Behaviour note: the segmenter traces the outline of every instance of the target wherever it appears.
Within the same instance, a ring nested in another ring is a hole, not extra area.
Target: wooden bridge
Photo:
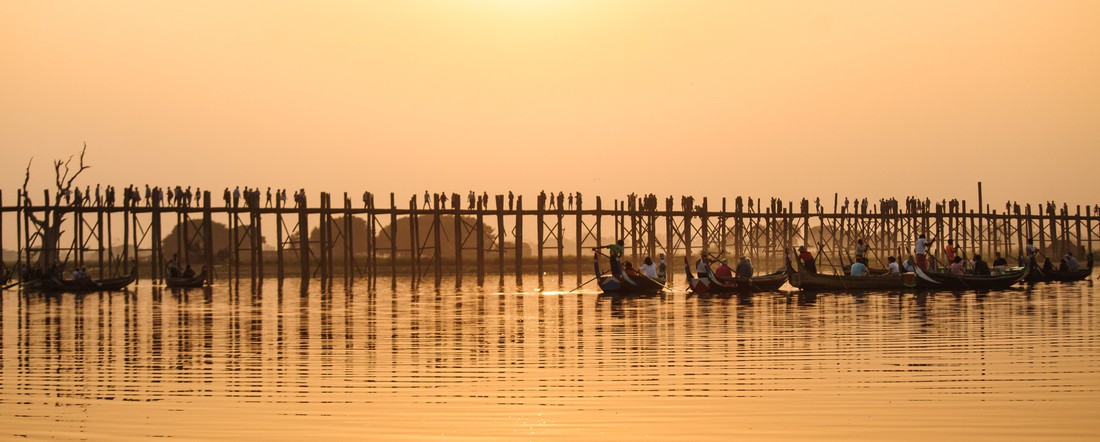
[[[684,258],[704,251],[751,258],[758,270],[770,270],[782,266],[785,250],[804,244],[819,255],[819,265],[828,269],[851,261],[855,240],[862,239],[870,245],[872,266],[885,262],[888,255],[906,257],[921,232],[937,239],[936,251],[951,237],[969,254],[1017,256],[1029,238],[1047,255],[1091,253],[1100,223],[1096,210],[1044,202],[1036,205],[1009,202],[1004,213],[982,204],[979,184],[979,205],[968,210],[965,200],[957,204],[919,204],[900,207],[840,208],[837,195],[831,212],[804,199],[798,206],[773,199],[768,207],[741,197],[717,201],[666,198],[629,196],[606,204],[600,196],[590,205],[577,194],[575,204],[546,204],[553,197],[537,196],[529,209],[522,196],[495,195],[491,202],[480,199],[471,207],[435,194],[428,203],[418,205],[415,196],[402,206],[391,192],[387,206],[376,206],[371,196],[360,208],[345,193],[340,200],[321,192],[315,201],[303,195],[296,206],[215,207],[206,191],[196,205],[181,207],[126,202],[123,206],[91,205],[36,205],[20,190],[13,205],[0,194],[0,248],[4,248],[4,228],[16,228],[16,267],[38,264],[44,234],[28,217],[62,213],[66,225],[59,244],[61,260],[68,266],[88,266],[92,275],[103,277],[127,272],[135,263],[145,277],[161,281],[170,253],[178,250],[181,263],[213,269],[213,280],[273,277],[330,280],[337,276],[346,280],[365,279],[373,286],[380,276],[441,283],[447,274],[458,284],[471,277],[483,285],[487,276],[513,277],[522,285],[525,273],[535,271],[541,287],[544,277],[555,275],[560,285],[568,273],[579,282],[592,276],[592,248],[616,238],[626,240],[627,261],[666,255],[671,275],[680,275]],[[264,251],[263,224],[275,225],[275,245]],[[227,246],[215,252],[215,226],[224,222]],[[174,243],[165,243],[165,227],[175,230]],[[400,217],[414,219],[401,231]],[[48,190],[40,201],[51,201]],[[354,236],[365,232],[365,241]]]

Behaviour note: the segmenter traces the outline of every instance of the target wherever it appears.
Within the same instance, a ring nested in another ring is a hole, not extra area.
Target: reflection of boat
[[[994,276],[972,275],[956,275],[948,273],[932,272],[926,272],[918,268],[913,269],[921,277],[917,279],[918,287],[926,289],[959,290],[996,290],[1008,288],[1026,278],[1030,270],[1029,266],[1010,269],[1003,274]]]
[[[1034,258],[1030,260],[1031,268],[1025,279],[1027,283],[1048,282],[1067,282],[1078,281],[1086,279],[1091,275],[1093,264],[1093,257],[1090,253],[1086,267],[1075,272],[1044,271],[1039,267]]]
[[[745,293],[777,291],[787,280],[787,271],[783,268],[772,274],[756,276],[750,278],[740,277],[725,278],[716,276],[711,268],[707,266],[707,278],[698,278],[691,269],[685,257],[685,272],[690,290],[698,294],[715,293]]]
[[[120,277],[97,280],[90,279],[78,280],[65,280],[55,276],[39,280],[39,286],[42,291],[49,292],[60,292],[81,293],[105,291],[115,291],[120,290],[133,283],[137,277],[137,268],[135,265],[129,275]]]
[[[174,288],[193,288],[202,287],[206,280],[206,271],[205,269],[198,275],[187,277],[188,276],[173,277],[169,276],[164,278],[164,282],[167,287]]]
[[[786,259],[791,285],[802,290],[895,290],[916,287],[916,276],[912,273],[905,273],[898,275],[872,275],[859,277],[846,275],[826,275],[806,272],[801,260],[796,259],[793,265],[789,256]],[[797,270],[793,267],[797,264]]]
[[[600,269],[599,262],[599,255],[596,255],[594,262],[595,270],[598,280],[598,284],[603,292],[609,294],[616,293],[620,294],[633,293],[656,293],[664,290],[665,282],[663,279],[659,279],[651,278],[641,274],[628,275],[624,272],[618,275],[603,275]]]

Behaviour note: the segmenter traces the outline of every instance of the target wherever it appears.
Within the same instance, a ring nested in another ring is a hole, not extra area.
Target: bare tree
[[[30,221],[40,229],[41,235],[41,251],[39,255],[39,264],[42,268],[46,268],[54,262],[59,260],[60,254],[59,243],[64,223],[64,211],[47,209],[43,219],[39,219],[34,212],[28,211]],[[56,207],[60,206],[63,196],[69,193],[76,178],[90,166],[85,165],[84,160],[86,149],[86,143],[84,143],[75,171],[72,167],[73,155],[64,161],[59,159],[53,161],[55,173],[55,198],[52,206]],[[30,202],[27,186],[30,180],[30,170],[33,158],[27,164],[25,177],[22,189],[25,201]],[[47,200],[43,204],[50,204]]]

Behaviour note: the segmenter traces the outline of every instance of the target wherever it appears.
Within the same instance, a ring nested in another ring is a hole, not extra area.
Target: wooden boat
[[[600,268],[598,254],[594,260],[594,264],[599,286],[605,294],[641,294],[662,292],[665,287],[665,280],[661,279],[651,278],[641,274],[632,276],[628,275],[624,272],[620,275],[616,276],[612,275],[604,275]]]
[[[1093,264],[1093,258],[1090,254],[1086,267],[1075,272],[1058,272],[1060,271],[1047,272],[1043,271],[1038,265],[1034,258],[1030,261],[1031,265],[1031,269],[1025,279],[1026,283],[1051,282],[1070,282],[1084,280],[1091,276]]]
[[[65,280],[55,276],[39,280],[38,286],[42,291],[47,292],[87,293],[91,292],[112,291],[121,290],[134,282],[137,277],[137,268],[135,266],[129,275],[120,277],[97,280],[90,279],[77,281],[69,280]]]
[[[1029,266],[1011,268],[1004,274],[995,276],[973,275],[957,275],[939,272],[926,272],[918,268],[913,268],[918,276],[917,283],[919,288],[937,290],[999,290],[1008,288],[1025,279],[1031,270]]]
[[[206,271],[204,268],[201,273],[195,276],[165,277],[164,282],[167,287],[174,288],[193,288],[202,287],[206,280]]]
[[[858,277],[847,275],[831,275],[811,273],[806,272],[801,260],[795,259],[796,264],[792,264],[789,255],[786,260],[791,285],[802,290],[829,290],[840,291],[863,290],[898,290],[916,287],[916,276],[912,273],[905,273],[898,275],[873,275]],[[797,264],[797,269],[793,268]]]
[[[689,288],[697,294],[720,293],[748,293],[777,291],[787,280],[787,269],[781,269],[774,273],[747,278],[743,277],[724,278],[716,276],[708,266],[707,278],[698,278],[685,259],[685,271]]]

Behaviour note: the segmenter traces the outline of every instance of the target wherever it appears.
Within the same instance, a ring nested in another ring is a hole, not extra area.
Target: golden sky
[[[802,197],[922,195],[934,198],[976,198],[976,181],[984,181],[987,200],[1002,208],[1004,199],[1098,203],[1100,145],[1100,1],[674,1],[524,0],[283,2],[279,1],[141,1],[125,2],[6,2],[0,8],[0,141],[4,189],[14,194],[27,159],[34,155],[37,188],[48,183],[49,159],[74,153],[86,141],[92,166],[84,183],[192,185],[213,189],[235,184],[340,191],[412,192],[481,190],[533,194],[541,190],[578,190],[611,198],[632,192],[719,197],[737,195]]]

